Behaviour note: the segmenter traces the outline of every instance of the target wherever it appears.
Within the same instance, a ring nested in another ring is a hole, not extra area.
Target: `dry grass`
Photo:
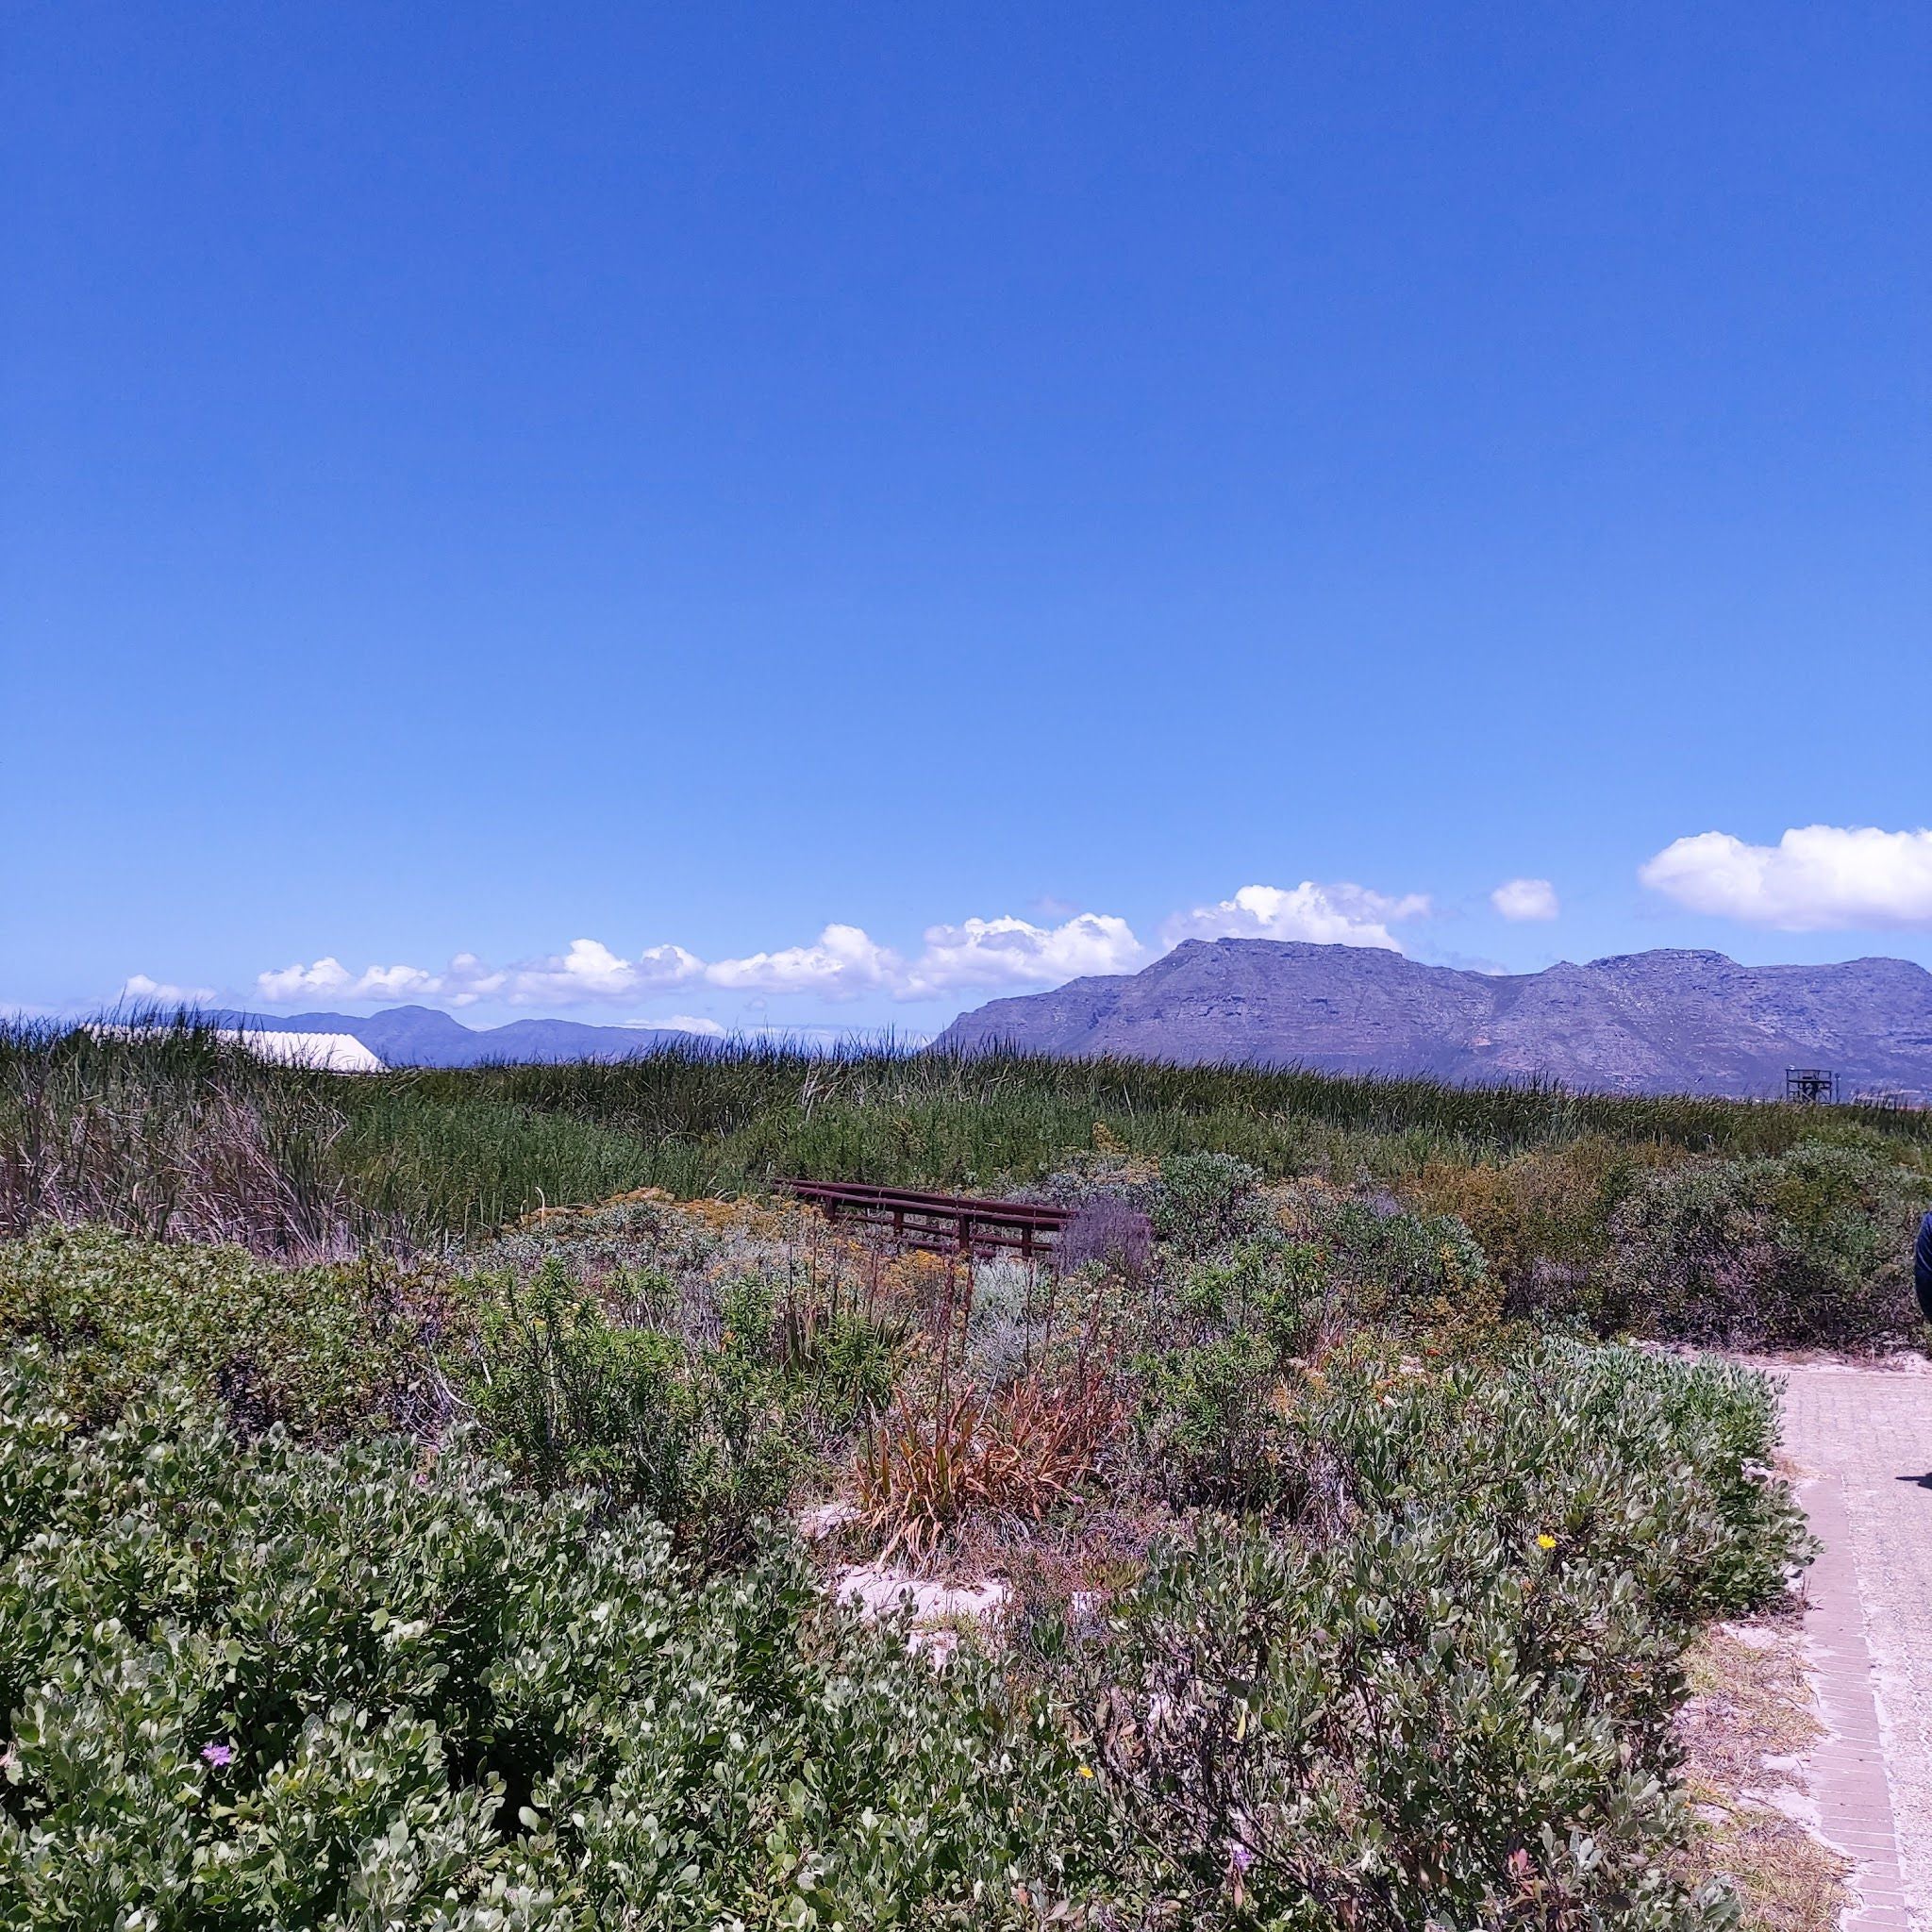
[[[1687,1757],[1683,1777],[1700,1826],[1685,1859],[1685,1876],[1694,1882],[1715,1872],[1730,1879],[1743,1906],[1745,1932],[1836,1932],[1847,1897],[1848,1864],[1776,1800],[1802,1800],[1789,1765],[1822,1736],[1803,1662],[1799,1616],[1789,1609],[1742,1624],[1709,1625],[1690,1647],[1685,1661],[1691,1695],[1678,1720]]]
[[[859,1496],[865,1532],[879,1544],[881,1562],[899,1553],[916,1562],[928,1559],[954,1527],[970,1512],[1037,1523],[1088,1474],[1099,1448],[1119,1423],[1119,1401],[1098,1376],[1050,1384],[1031,1374],[996,1396],[985,1396],[972,1387],[941,1395],[930,1417],[920,1414],[903,1393],[891,1411],[871,1427],[859,1457]]]

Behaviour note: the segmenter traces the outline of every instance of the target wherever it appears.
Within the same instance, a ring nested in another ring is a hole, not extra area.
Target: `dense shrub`
[[[18,1353],[0,1376],[0,1704],[13,1714],[0,1797],[0,1924],[77,1927],[139,1909],[150,1924],[531,1926],[1032,1924],[1058,1899],[1106,1907],[1091,1924],[1404,1927],[1526,1922],[1562,1929],[1717,1926],[1727,1907],[1676,1890],[1659,1861],[1683,1826],[1670,1782],[1677,1654],[1688,1621],[1761,1602],[1800,1543],[1788,1496],[1753,1474],[1775,1430],[1763,1382],[1617,1351],[1542,1343],[1508,1365],[1416,1375],[1365,1349],[1299,1389],[1281,1439],[1291,1453],[1328,1455],[1347,1507],[1314,1535],[1202,1534],[1155,1560],[1101,1637],[1036,1643],[1044,1672],[1023,1692],[968,1652],[942,1673],[833,1609],[796,1558],[769,1547],[740,1573],[702,1582],[675,1566],[662,1530],[568,1493],[541,1501],[458,1448],[432,1457],[397,1440],[320,1454],[274,1436],[246,1446],[186,1395],[133,1404],[107,1427],[78,1431],[44,1360]]]
[[[1524,1151],[1491,1163],[1469,1164],[1434,1159],[1402,1188],[1405,1197],[1424,1212],[1454,1214],[1471,1230],[1512,1313],[1580,1313],[1588,1304],[1587,1285],[1607,1250],[1607,1224],[1611,1211],[1643,1172],[1684,1157],[1659,1144],[1627,1143],[1593,1134],[1564,1145]]]
[[[487,1304],[462,1383],[491,1446],[544,1490],[596,1488],[623,1505],[640,1507],[672,1528],[679,1546],[713,1559],[743,1551],[758,1519],[782,1508],[801,1463],[789,1424],[787,1382],[772,1359],[774,1321],[770,1296],[756,1277],[741,1282],[726,1300],[726,1324],[716,1348],[700,1348],[657,1327],[613,1324],[597,1298],[574,1284],[559,1260],[553,1259],[524,1283],[512,1273],[475,1278]]]
[[[1355,1319],[1439,1325],[1489,1322],[1499,1312],[1500,1297],[1483,1250],[1462,1220],[1452,1214],[1413,1212],[1393,1196],[1354,1197],[1325,1184],[1310,1183],[1286,1191],[1279,1213],[1303,1241],[1321,1249],[1348,1313]]]
[[[1685,1825],[1671,1782],[1680,1642],[1690,1620],[1762,1604],[1806,1544],[1788,1493],[1753,1474],[1776,1439],[1771,1390],[1751,1376],[1552,1342],[1523,1352],[1505,1373],[1466,1367],[1431,1377],[1365,1356],[1308,1392],[1277,1438],[1285,1452],[1335,1457],[1350,1506],[1341,1528],[1312,1538],[1203,1531],[1122,1597],[1108,1643],[1071,1647],[1086,1687],[1078,1707],[1136,1841],[1155,1847],[1202,1924],[1241,1900],[1261,1924],[1297,1927],[1508,1924],[1648,1927],[1728,1924],[1734,1909],[1717,1889],[1687,1899],[1658,1859]]]
[[[278,1268],[237,1247],[205,1247],[141,1240],[102,1226],[68,1228],[56,1224],[0,1245],[0,1341],[39,1341],[59,1369],[66,1400],[92,1416],[106,1416],[167,1375],[223,1400],[236,1423],[253,1429],[282,1422],[303,1434],[338,1435],[351,1428],[421,1423],[445,1406],[430,1351],[463,1324],[465,1304],[431,1278],[375,1260]]]
[[[868,1633],[831,1608],[796,1559],[772,1553],[737,1576],[698,1584],[679,1573],[654,1525],[598,1520],[582,1497],[538,1502],[466,1454],[425,1460],[401,1441],[319,1455],[272,1438],[249,1449],[184,1397],[133,1406],[107,1429],[77,1435],[42,1365],[17,1357],[0,1372],[0,1707],[13,1714],[0,1797],[0,1926],[345,1927],[708,1928],[719,1925],[986,1926],[1038,1921],[1016,1903],[1016,1884],[1042,1904],[1091,1888],[1114,1853],[1103,1807],[1041,1704],[1007,1694],[985,1665],[961,1657],[941,1679],[892,1632]]]
[[[1294,1233],[1238,1234],[1192,1260],[1173,1265],[1161,1311],[1137,1367],[1136,1444],[1144,1482],[1174,1506],[1268,1510],[1297,1491],[1304,1474],[1286,1444],[1292,1392],[1306,1360],[1368,1323],[1414,1340],[1488,1332],[1496,1315],[1479,1248],[1453,1216],[1412,1216],[1387,1203],[1357,1204],[1326,1189],[1303,1189],[1271,1205]]]
[[[1924,1179],[1875,1150],[1844,1144],[1805,1143],[1781,1156],[1740,1161],[1704,1160],[1652,1169],[1639,1175],[1607,1218],[1607,1254],[1596,1272],[1597,1313],[1604,1325],[1700,1342],[1783,1345],[1866,1343],[1905,1335],[1914,1319],[1908,1277],[1913,1232],[1925,1205]]]
[[[1236,1509],[1261,1509],[1275,1501],[1281,1487],[1281,1383],[1273,1350],[1253,1331],[1238,1328],[1152,1356],[1142,1363],[1142,1391],[1137,1417],[1139,1452],[1156,1491],[1178,1507],[1202,1505]]]
[[[743,1549],[755,1521],[783,1507],[798,1473],[892,1398],[906,1327],[856,1303],[779,1305],[773,1281],[752,1272],[704,1283],[693,1306],[681,1280],[643,1263],[603,1272],[596,1292],[575,1281],[559,1259],[457,1275],[375,1261],[281,1269],[238,1249],[142,1241],[108,1229],[53,1227],[0,1246],[0,1341],[40,1341],[71,1406],[92,1419],[107,1418],[166,1376],[219,1402],[232,1424],[251,1433],[279,1423],[298,1438],[328,1441],[387,1425],[438,1437],[461,1418],[476,1419],[491,1450],[542,1490],[592,1486],[617,1506],[641,1507],[673,1528],[679,1549],[711,1559]]]
[[[1338,1275],[1333,1255],[1316,1243],[1272,1234],[1245,1239],[1179,1273],[1174,1291],[1174,1312],[1181,1323],[1196,1330],[1222,1328],[1253,1332],[1264,1342],[1271,1361],[1280,1362],[1303,1350],[1339,1312],[1333,1296]]]
[[[1267,1224],[1267,1209],[1257,1194],[1261,1176],[1251,1165],[1227,1154],[1205,1151],[1174,1155],[1162,1162],[1152,1196],[1155,1233],[1183,1256],[1206,1253]]]

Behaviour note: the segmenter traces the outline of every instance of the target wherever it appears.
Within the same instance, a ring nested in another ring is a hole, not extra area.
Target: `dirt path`
[[[1932,1932],[1932,1373],[1923,1364],[1890,1369],[1821,1363],[1777,1366],[1787,1380],[1786,1451],[1807,1478],[1799,1493],[1825,1552],[1807,1576],[1806,1635],[1828,1736],[1807,1762],[1822,1832],[1852,1858],[1860,1904],[1843,1922],[1850,1932]]]

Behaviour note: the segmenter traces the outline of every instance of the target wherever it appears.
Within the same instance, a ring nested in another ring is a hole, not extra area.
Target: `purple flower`
[[[1231,1852],[1231,1863],[1237,1873],[1245,1874],[1252,1866],[1255,1861],[1255,1854],[1244,1844],[1236,1841]]]
[[[207,1763],[217,1768],[225,1768],[231,1763],[234,1756],[233,1748],[228,1743],[209,1742],[203,1746],[200,1755]]]

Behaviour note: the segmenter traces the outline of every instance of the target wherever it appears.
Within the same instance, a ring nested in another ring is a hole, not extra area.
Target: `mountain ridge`
[[[1390,950],[1260,940],[1190,940],[1137,974],[1079,979],[1047,992],[997,999],[957,1018],[934,1046],[971,1050],[999,1044],[1074,1057],[1111,1053],[1188,1063],[1224,1059],[1357,1074],[1422,1074],[1462,1083],[1542,1077],[1591,1090],[1750,1095],[1781,1092],[1787,1066],[1822,1066],[1839,1073],[1843,1090],[1932,1099],[1932,973],[1909,961],[1874,957],[1822,966],[1745,966],[1714,950],[1657,949],[1503,976],[1426,964]]]
[[[207,1014],[213,1024],[250,1031],[346,1033],[358,1040],[391,1067],[462,1067],[496,1060],[529,1063],[622,1059],[675,1046],[701,1044],[706,1037],[675,1028],[611,1026],[552,1019],[521,1020],[491,1028],[470,1028],[441,1009],[405,1005],[362,1016],[320,1011],[276,1017],[240,1010]]]

